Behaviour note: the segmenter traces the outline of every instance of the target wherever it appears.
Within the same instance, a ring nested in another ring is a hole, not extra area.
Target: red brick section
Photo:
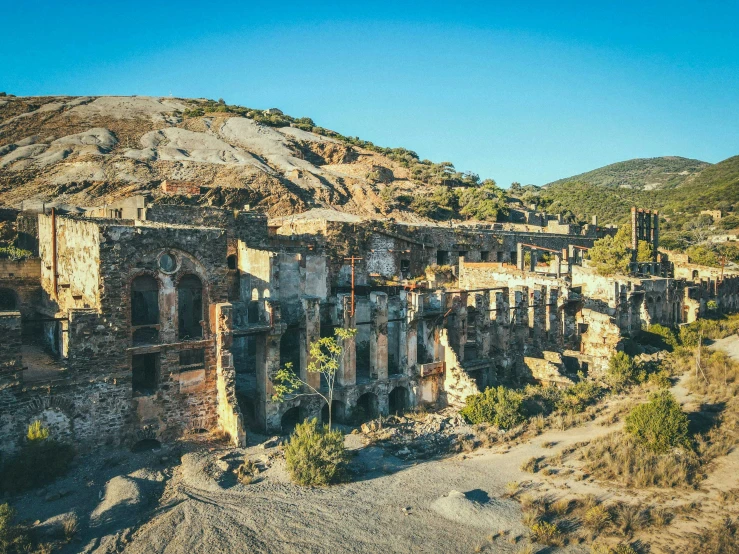
[[[169,194],[200,195],[200,186],[191,182],[181,181],[174,181],[166,180],[161,183],[161,189],[164,193]]]

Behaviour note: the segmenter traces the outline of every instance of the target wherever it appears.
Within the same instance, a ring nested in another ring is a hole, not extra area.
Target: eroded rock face
[[[47,202],[53,200],[76,205],[99,205],[142,192],[157,196],[157,184],[164,180],[193,180],[207,189],[199,203],[239,208],[245,203],[272,216],[290,215],[314,208],[330,208],[364,216],[386,212],[378,192],[390,184],[414,187],[405,177],[407,173],[394,162],[377,153],[363,150],[334,139],[291,127],[276,128],[262,125],[248,118],[225,113],[209,113],[204,116],[187,117],[187,110],[198,106],[199,101],[151,97],[8,97],[0,106],[0,190],[5,204],[19,205],[21,201]]]

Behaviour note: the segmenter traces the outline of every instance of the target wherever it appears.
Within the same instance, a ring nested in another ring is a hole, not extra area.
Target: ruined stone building
[[[15,212],[16,226],[34,257],[22,261],[0,260],[0,445],[12,451],[21,441],[28,423],[40,418],[57,434],[81,445],[132,444],[143,439],[169,440],[190,432],[220,428],[228,432],[235,443],[243,443],[248,430],[272,433],[287,430],[306,417],[326,418],[328,409],[317,396],[293,396],[279,403],[272,400],[274,373],[289,363],[316,388],[322,387],[319,374],[308,373],[309,344],[341,327],[358,329],[355,339],[346,342],[332,411],[339,421],[352,421],[426,404],[461,404],[467,396],[497,383],[569,382],[571,374],[603,371],[614,350],[648,323],[675,325],[696,320],[711,299],[730,311],[738,308],[739,277],[695,274],[678,277],[666,257],[626,278],[598,277],[583,261],[583,254],[603,232],[595,225],[580,229],[544,223],[538,232],[510,231],[495,225],[459,226],[415,225],[360,219],[333,212],[315,212],[268,222],[265,216],[254,212],[148,203],[139,198],[77,214]]]

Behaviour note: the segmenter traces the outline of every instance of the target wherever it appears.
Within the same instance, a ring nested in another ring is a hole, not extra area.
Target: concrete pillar
[[[312,361],[310,354],[310,346],[320,339],[320,298],[302,298],[305,328],[301,330],[300,377],[311,386],[317,389],[320,388],[320,373],[307,371],[308,364]]]
[[[387,379],[388,375],[388,299],[386,293],[378,292],[372,292],[370,295],[371,321],[370,332],[370,374],[380,380]]]
[[[341,386],[351,386],[356,384],[356,338],[349,338],[343,342],[343,352],[338,373],[338,384]],[[355,328],[355,324],[354,317],[351,313],[351,300],[350,295],[339,295],[338,298],[340,303],[338,308],[341,312],[337,315],[339,319],[339,324],[346,329]]]

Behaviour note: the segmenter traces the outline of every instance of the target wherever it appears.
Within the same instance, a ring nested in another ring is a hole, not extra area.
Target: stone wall
[[[0,312],[0,347],[0,383],[4,380],[15,378],[17,373],[22,367],[21,350],[22,339],[21,330],[21,316],[20,312]]]
[[[39,258],[31,258],[20,261],[16,261],[8,259],[0,259],[0,289],[11,292],[15,300],[15,308],[25,317],[30,317],[34,312],[41,299],[41,288],[40,284],[41,268],[41,262]]]

